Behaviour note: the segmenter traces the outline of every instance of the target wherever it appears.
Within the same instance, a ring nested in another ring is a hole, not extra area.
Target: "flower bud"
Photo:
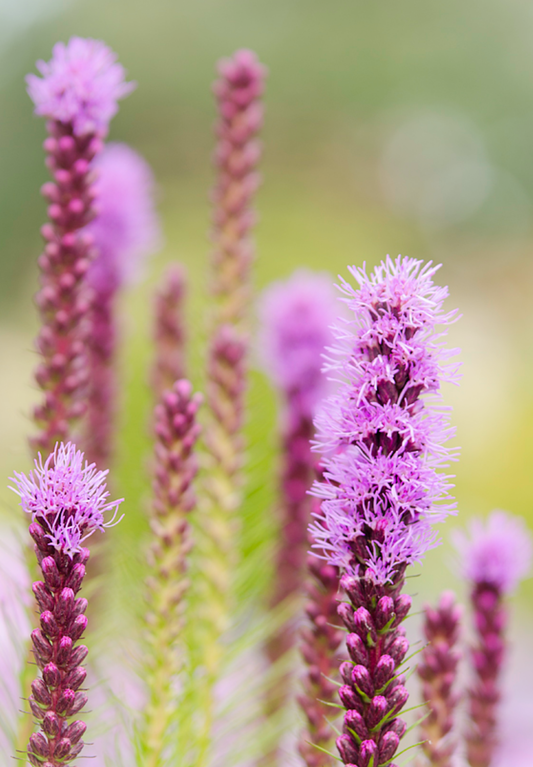
[[[70,688],[76,690],[82,685],[85,680],[87,673],[83,666],[79,666],[75,668],[65,677],[64,684]]]
[[[43,718],[42,725],[43,730],[49,737],[54,738],[58,735],[61,725],[61,721],[55,712],[50,710],[46,712]]]
[[[369,658],[368,651],[359,635],[354,633],[349,633],[346,639],[346,645],[351,658],[358,664],[366,666]]]
[[[367,711],[367,720],[368,726],[372,729],[378,725],[383,719],[386,716],[389,706],[388,702],[385,697],[378,695],[372,699]]]
[[[407,594],[402,594],[395,600],[394,611],[396,614],[396,618],[394,622],[395,626],[399,625],[405,618],[411,608],[412,602],[411,597]]]
[[[353,664],[347,661],[342,663],[339,669],[342,678],[346,684],[352,684],[352,676]]]
[[[368,727],[361,713],[355,710],[348,710],[344,717],[344,727],[348,730],[355,733],[361,740],[367,739],[369,736]]]
[[[395,663],[390,655],[384,654],[377,663],[374,672],[374,683],[376,688],[380,689],[384,687],[386,683],[390,681],[394,675],[395,671]]]
[[[347,764],[357,764],[358,758],[358,749],[352,737],[346,734],[344,734],[336,739],[336,745],[344,763]]]
[[[83,736],[86,730],[86,725],[83,721],[77,720],[70,724],[65,733],[65,737],[69,739],[72,744],[77,743]]]
[[[50,693],[48,689],[42,679],[35,679],[31,684],[32,693],[35,701],[41,705],[46,707],[50,706],[52,701]]]
[[[354,709],[363,712],[363,705],[361,700],[355,691],[348,685],[343,685],[339,690],[339,695],[341,700],[343,704],[346,709]]]
[[[359,607],[355,612],[353,617],[355,633],[359,635],[365,644],[375,644],[377,637],[377,633],[370,614],[367,609],[363,607]]]
[[[379,600],[376,607],[375,616],[376,628],[380,631],[388,624],[391,622],[394,616],[394,600],[389,596],[382,596]]]
[[[360,754],[359,758],[358,767],[369,767],[370,763],[374,764],[376,763],[377,749],[376,743],[372,740],[366,740],[361,743],[360,749]]]
[[[352,671],[352,683],[360,692],[369,698],[373,697],[374,690],[372,682],[367,668],[361,665],[356,665]]]
[[[42,757],[47,757],[49,753],[49,744],[47,738],[40,732],[36,732],[38,733],[34,733],[30,736],[28,750],[37,756]]]
[[[74,642],[81,638],[87,626],[88,621],[85,615],[78,615],[75,619],[68,630],[68,633]]]
[[[380,741],[379,750],[379,763],[382,764],[389,762],[393,757],[399,745],[399,738],[396,732],[390,731],[383,735]]]
[[[44,667],[43,672],[43,678],[46,685],[50,688],[54,688],[58,687],[61,681],[61,675],[59,670],[54,663],[49,663]]]

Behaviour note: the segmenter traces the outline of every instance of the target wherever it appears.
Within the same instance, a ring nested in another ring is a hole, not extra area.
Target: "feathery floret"
[[[305,412],[311,413],[319,401],[327,394],[328,381],[321,371],[323,354],[333,339],[331,327],[338,315],[338,298],[329,275],[323,273],[317,274],[301,268],[284,282],[277,282],[265,289],[259,308],[261,327],[259,346],[264,367],[275,384],[291,402],[291,409],[297,405]]]
[[[25,512],[32,514],[32,521],[39,523],[50,543],[56,550],[62,551],[71,557],[82,549],[82,543],[97,529],[102,530],[117,523],[118,507],[122,500],[109,502],[105,481],[108,471],[98,471],[94,464],[84,463],[84,455],[71,443],[57,445],[53,453],[43,463],[40,453],[35,463],[35,469],[27,475],[16,472],[12,479],[16,487],[10,488],[21,497],[20,504]],[[105,520],[106,513],[112,513],[111,519]]]
[[[136,87],[134,82],[125,83],[125,69],[116,60],[116,54],[101,41],[76,37],[72,37],[67,44],[59,42],[54,46],[52,58],[49,62],[38,61],[36,65],[43,78],[31,73],[27,78],[28,92],[36,107],[35,114],[64,123],[72,123],[74,134],[79,136],[91,133],[106,134],[109,122],[117,111],[117,101],[130,93]]]
[[[87,280],[98,293],[111,292],[136,278],[146,257],[157,249],[161,240],[160,223],[154,206],[154,178],[148,163],[133,149],[123,143],[109,143],[93,165],[98,172],[96,216],[86,229],[92,234],[98,255],[91,265]]]
[[[341,382],[336,394],[328,399],[316,418],[317,436],[316,448],[326,455],[324,481],[315,484],[314,493],[322,499],[320,521],[310,527],[318,547],[323,548],[331,564],[339,566],[352,576],[365,575],[377,583],[390,582],[407,565],[419,560],[437,541],[430,523],[440,521],[456,507],[449,495],[448,477],[438,472],[438,468],[456,455],[442,444],[454,433],[448,425],[448,410],[438,405],[440,380],[457,381],[457,365],[448,364],[449,357],[456,352],[443,349],[440,327],[448,325],[457,318],[456,312],[445,313],[442,308],[448,289],[434,285],[433,276],[439,267],[409,258],[398,258],[394,261],[388,257],[369,277],[364,269],[350,268],[350,272],[360,285],[358,290],[342,279],[343,300],[355,317],[335,328],[337,342],[324,369]]]
[[[470,524],[470,538],[462,532],[455,532],[454,542],[461,556],[463,574],[473,584],[485,583],[497,588],[500,592],[511,593],[530,570],[532,553],[531,538],[523,519],[509,515],[503,511],[494,510],[488,518],[485,524],[479,519],[472,520]]]

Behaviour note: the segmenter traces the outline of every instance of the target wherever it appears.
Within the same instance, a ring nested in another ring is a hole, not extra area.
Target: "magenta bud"
[[[29,741],[29,745],[28,747],[31,752],[37,756],[42,757],[47,757],[49,754],[49,744],[47,738],[40,732],[31,734]]]
[[[387,649],[387,653],[392,657],[397,667],[401,664],[409,649],[409,645],[408,641],[405,637],[399,636],[401,637],[396,637],[389,647]]]
[[[62,760],[70,754],[71,746],[70,742],[67,738],[63,738],[56,743],[53,753],[54,760]]]
[[[40,550],[46,552],[50,543],[41,525],[36,522],[32,522],[29,527],[29,532],[32,538]]]
[[[367,643],[375,644],[377,637],[376,631],[370,614],[367,609],[363,607],[359,607],[355,612],[353,617],[354,623],[355,633],[359,634],[363,642]]]
[[[349,633],[346,639],[346,645],[351,658],[358,664],[367,666],[368,662],[368,652],[362,640],[357,633]]]
[[[56,710],[58,714],[65,714],[69,712],[75,701],[75,697],[76,695],[74,691],[66,687],[61,693],[57,701],[56,706]]]
[[[61,681],[61,675],[59,670],[54,663],[49,663],[44,667],[43,672],[43,678],[46,685],[50,688],[54,688],[58,687]]]
[[[36,702],[43,706],[49,707],[52,701],[50,693],[42,679],[37,679],[32,682],[31,687],[33,696]]]
[[[382,764],[387,762],[392,759],[398,747],[400,739],[396,733],[392,731],[388,731],[380,740],[379,753],[379,763]]]
[[[73,716],[77,714],[86,704],[88,699],[86,694],[80,692],[76,692],[74,700],[68,710],[68,716]]]
[[[40,619],[41,628],[46,635],[52,638],[56,637],[59,632],[59,628],[52,612],[47,610],[41,614]]]
[[[52,590],[57,590],[61,584],[60,576],[57,567],[56,563],[53,557],[49,556],[43,559],[41,563],[41,568],[47,586]]]
[[[411,608],[412,600],[410,596],[406,594],[401,594],[395,601],[394,611],[396,614],[396,618],[393,625],[397,625],[403,621]]]
[[[74,666],[78,666],[84,661],[88,654],[88,649],[85,645],[80,645],[73,649],[70,655],[69,661],[70,661],[69,665]]]
[[[336,739],[336,745],[342,759],[345,764],[357,764],[358,760],[358,749],[356,744],[351,736],[346,734],[344,734]]]
[[[339,670],[342,678],[346,684],[351,684],[352,680],[352,676],[353,664],[347,661],[341,664]]]
[[[87,675],[85,668],[81,666],[75,668],[65,677],[64,684],[72,689],[76,691],[83,683]]]
[[[361,713],[355,710],[348,710],[344,717],[344,727],[357,735],[362,740],[367,739],[369,736],[368,727]]]
[[[399,740],[403,737],[407,729],[407,725],[401,718],[396,718],[388,722],[386,726],[387,730],[393,732],[397,735]]]
[[[84,746],[83,740],[71,746],[70,754],[70,758],[71,760],[75,758],[82,750]],[[44,764],[43,767],[47,767]]]
[[[83,736],[86,730],[86,725],[83,721],[77,720],[70,724],[65,733],[65,737],[69,739],[72,744],[77,743]]]
[[[343,685],[339,690],[339,695],[342,702],[346,709],[351,709],[361,711],[362,713],[363,707],[362,701],[352,687],[348,685]]]
[[[43,730],[49,737],[54,738],[59,734],[60,729],[61,725],[61,721],[55,712],[50,710],[46,712],[43,718],[42,725]]]
[[[352,632],[355,630],[354,627],[353,617],[354,613],[352,607],[346,603],[343,602],[338,605],[337,610],[338,615],[344,623],[348,630]]]
[[[380,658],[380,659],[376,665],[374,672],[374,684],[377,689],[383,688],[394,676],[396,666],[392,657],[386,654]]]
[[[376,628],[380,631],[391,622],[394,617],[394,600],[389,596],[383,596],[378,601],[375,612],[375,616]]]
[[[404,686],[400,684],[395,688],[387,698],[389,706],[389,710],[395,714],[399,713],[407,701],[409,697],[409,693]]]
[[[60,152],[65,153],[69,153],[73,152],[76,146],[75,140],[72,136],[68,135],[64,135],[59,138],[58,143],[58,148]]]
[[[65,585],[73,590],[74,594],[78,592],[81,586],[83,579],[85,576],[85,568],[84,564],[78,563],[73,568],[65,583]]]
[[[73,613],[76,616],[84,614],[86,610],[88,605],[88,601],[84,598],[79,598],[75,600],[74,606]]]
[[[48,640],[39,629],[36,629],[32,632],[31,637],[35,655],[42,661],[47,662],[51,658],[52,652],[52,648]]]
[[[87,627],[88,621],[85,615],[80,615],[76,617],[68,631],[68,635],[71,637],[74,642],[80,639]]]
[[[70,616],[74,605],[74,593],[72,589],[68,588],[63,588],[57,601],[56,614],[59,621],[64,624]]]
[[[30,697],[28,703],[29,701],[30,708],[34,717],[38,720],[42,720],[45,715],[45,713],[42,708],[38,705],[32,697]]]
[[[51,611],[54,606],[54,600],[48,589],[44,583],[39,581],[33,583],[32,588],[36,600],[41,611]]]
[[[359,692],[371,699],[373,697],[374,691],[371,679],[367,668],[361,665],[356,665],[352,671],[352,682]]]
[[[361,743],[360,750],[360,754],[359,758],[358,767],[368,767],[372,762],[372,765],[376,764],[377,748],[376,743],[372,740],[366,740]]]
[[[383,719],[386,716],[389,706],[388,702],[385,697],[378,695],[372,699],[367,711],[367,720],[368,726],[372,729],[378,725]]]
[[[57,662],[59,666],[64,666],[68,664],[71,659],[71,653],[73,644],[73,640],[68,636],[64,636],[60,638],[57,654]]]
[[[55,138],[50,136],[44,140],[43,144],[43,148],[46,153],[52,154],[57,151],[57,142]]]
[[[84,210],[84,204],[82,200],[78,198],[72,198],[68,204],[68,209],[71,214],[76,215],[80,215]]]

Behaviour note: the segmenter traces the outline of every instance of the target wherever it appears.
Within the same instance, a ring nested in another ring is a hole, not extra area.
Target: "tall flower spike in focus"
[[[164,391],[171,388],[177,380],[185,377],[186,373],[185,348],[185,333],[184,302],[186,291],[186,278],[184,269],[178,264],[171,264],[165,273],[162,281],[155,295],[154,308],[155,321],[154,326],[155,359],[152,374],[152,385],[157,401],[161,397]]]
[[[232,58],[219,62],[219,78],[213,86],[218,105],[218,120],[216,124],[217,145],[215,153],[217,176],[213,193],[213,208],[211,285],[212,305],[208,338],[206,392],[207,408],[205,433],[206,461],[197,547],[200,561],[198,575],[195,582],[198,594],[195,598],[195,622],[204,637],[196,643],[202,656],[198,662],[204,669],[204,695],[201,707],[205,717],[201,763],[206,754],[210,739],[214,684],[218,676],[221,658],[220,636],[228,627],[230,581],[236,562],[238,521],[237,512],[242,502],[242,471],[244,448],[242,433],[246,382],[246,361],[248,352],[247,317],[251,289],[250,274],[254,251],[250,234],[255,218],[251,203],[258,184],[256,168],[262,150],[256,136],[262,124],[262,95],[265,71],[253,52],[240,49]]]
[[[485,524],[478,519],[471,522],[469,539],[464,533],[456,533],[454,541],[461,557],[463,573],[470,585],[470,596],[476,633],[476,641],[471,652],[473,680],[468,691],[469,722],[466,736],[468,761],[471,767],[490,767],[498,745],[498,706],[501,696],[501,674],[505,655],[507,626],[508,622],[505,599],[528,573],[531,565],[531,537],[522,519],[510,515],[502,511],[493,511]]]
[[[423,750],[431,767],[452,767],[457,744],[453,733],[455,712],[459,697],[454,688],[460,656],[457,644],[459,638],[462,610],[456,605],[454,592],[444,592],[437,607],[433,608],[426,604],[424,610],[424,632],[427,643],[421,654],[421,659],[417,667],[417,673],[422,683],[422,695],[427,711],[420,728]]]
[[[92,238],[97,255],[87,272],[87,281],[92,290],[90,313],[90,333],[88,337],[89,363],[89,385],[86,433],[86,450],[88,459],[104,469],[111,457],[116,393],[114,362],[117,331],[115,314],[117,295],[121,287],[137,278],[147,257],[156,250],[161,239],[160,226],[154,203],[154,179],[151,169],[141,156],[126,144],[110,143],[93,164],[98,176],[97,187],[96,216],[86,229]]]
[[[275,580],[271,597],[271,608],[275,609],[290,599],[296,599],[303,591],[311,499],[308,494],[314,479],[316,459],[311,450],[311,440],[314,434],[313,417],[316,406],[328,391],[328,381],[321,371],[325,349],[334,340],[330,327],[338,315],[338,298],[329,275],[299,270],[289,280],[271,285],[263,294],[259,308],[260,325],[259,346],[263,366],[280,393],[282,402],[281,427],[280,528],[275,568]],[[293,620],[277,629],[267,642],[266,653],[273,670],[273,680],[265,700],[265,710],[268,717],[283,715],[283,709],[289,695],[290,675],[277,672],[275,666],[294,644],[296,626]],[[276,762],[275,750],[266,761]],[[316,585],[323,597],[321,589],[323,578]],[[316,574],[322,575],[322,569],[318,563]],[[335,568],[328,568],[329,576],[336,572]]]
[[[43,144],[47,155],[46,163],[54,180],[43,185],[42,192],[49,202],[48,213],[50,221],[41,230],[46,246],[39,260],[42,287],[36,297],[43,324],[36,345],[43,359],[36,372],[36,380],[44,394],[44,401],[35,410],[34,415],[40,431],[33,441],[35,447],[49,454],[56,443],[71,436],[73,424],[85,411],[88,372],[85,346],[89,331],[88,315],[89,303],[85,289],[85,276],[94,253],[92,238],[84,229],[95,214],[94,199],[97,194],[92,169],[94,158],[101,152],[110,120],[117,111],[117,100],[127,95],[135,85],[124,81],[125,72],[110,49],[99,41],[74,37],[67,44],[59,43],[54,47],[51,62],[37,62],[42,78],[32,74],[27,76],[28,92],[34,103],[36,114],[46,117],[49,135]]]
[[[119,501],[109,502],[105,482],[107,472],[99,472],[94,465],[88,465],[72,443],[58,445],[43,464],[40,456],[35,462],[35,470],[26,475],[15,473],[13,490],[20,496],[22,509],[33,516],[29,529],[34,542],[36,556],[44,578],[32,585],[40,614],[40,627],[31,633],[34,655],[41,674],[32,684],[29,704],[33,715],[39,724],[39,730],[30,736],[27,753],[29,761],[37,767],[60,767],[78,756],[84,745],[82,739],[87,726],[80,720],[69,722],[86,705],[87,697],[80,689],[86,679],[86,671],[82,664],[87,655],[87,647],[76,644],[87,627],[86,611],[87,600],[75,597],[81,588],[90,552],[82,544],[94,532],[116,524]]]
[[[183,378],[163,394],[160,402],[155,409],[155,457],[151,527],[154,538],[149,554],[150,574],[148,585],[149,612],[147,616],[149,651],[147,678],[149,699],[145,712],[143,747],[143,764],[147,767],[159,767],[168,763],[166,753],[169,747],[184,749],[185,743],[178,743],[172,726],[178,707],[176,688],[176,677],[182,666],[181,648],[177,645],[183,628],[184,599],[188,584],[186,577],[188,553],[191,545],[188,515],[196,504],[192,484],[197,472],[197,462],[193,451],[200,429],[196,421],[197,410],[202,400],[201,394],[192,394],[191,384]]]
[[[448,291],[432,283],[437,268],[410,258],[387,259],[369,277],[364,269],[349,268],[359,285],[357,291],[343,279],[341,286],[354,319],[336,330],[337,341],[326,369],[340,384],[336,394],[329,398],[316,416],[317,448],[323,455],[323,480],[316,483],[313,491],[321,500],[321,512],[309,530],[329,563],[344,572],[340,581],[349,601],[339,604],[339,614],[348,630],[346,644],[350,659],[339,666],[344,685],[338,690],[345,709],[343,733],[336,741],[343,763],[364,767],[390,764],[407,726],[398,716],[409,696],[400,670],[409,646],[401,625],[410,610],[411,598],[402,592],[407,565],[421,560],[425,552],[436,543],[433,525],[455,509],[449,495],[448,477],[437,470],[455,455],[442,445],[453,432],[448,426],[448,411],[438,404],[441,380],[456,381],[457,366],[446,364],[452,352],[443,347],[444,328],[456,318],[456,312],[444,313],[442,307]]]

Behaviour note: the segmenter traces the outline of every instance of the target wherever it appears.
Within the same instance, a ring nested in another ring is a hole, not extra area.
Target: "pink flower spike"
[[[16,472],[12,481],[16,484],[11,489],[21,497],[20,504],[25,512],[32,514],[32,521],[39,523],[53,548],[67,554],[71,557],[82,549],[82,543],[97,529],[101,531],[118,523],[122,518],[117,519],[118,507],[123,499],[109,502],[105,481],[108,471],[98,471],[94,464],[84,463],[84,456],[72,443],[56,445],[54,452],[43,463],[40,453],[35,463],[35,469],[27,475]],[[104,516],[109,513],[113,516],[106,521]]]
[[[493,586],[502,592],[508,594],[514,591],[520,581],[528,575],[531,567],[532,551],[531,536],[522,518],[512,516],[501,510],[494,510],[485,523],[479,519],[472,520],[469,527],[470,537],[457,530],[453,538],[454,543],[461,557],[464,576],[473,583],[479,584],[484,582]]]
[[[110,121],[117,111],[117,101],[127,95],[136,87],[136,83],[125,83],[125,69],[116,62],[116,54],[101,41],[72,37],[67,44],[60,42],[54,46],[50,62],[38,61],[36,65],[43,78],[33,74],[27,75],[28,92],[35,105],[36,114],[64,123],[72,123],[74,134],[79,136],[91,133],[106,135]]]

